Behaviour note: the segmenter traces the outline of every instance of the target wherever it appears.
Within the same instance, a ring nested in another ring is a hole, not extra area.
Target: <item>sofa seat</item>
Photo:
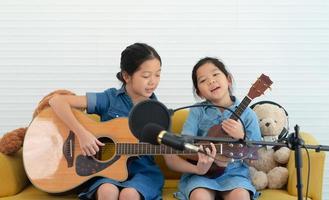
[[[0,198],[2,200],[41,200],[48,199],[55,200],[59,199],[64,200],[75,200],[77,199],[77,195],[73,194],[65,195],[51,195],[45,192],[39,190],[30,184],[29,184],[23,191],[15,195],[6,197]]]

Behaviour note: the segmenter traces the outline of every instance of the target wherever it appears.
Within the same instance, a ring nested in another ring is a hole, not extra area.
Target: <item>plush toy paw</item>
[[[250,173],[250,175],[252,182],[254,185],[256,189],[256,190],[260,190],[265,189],[268,185],[268,179],[266,173],[265,173],[262,171],[258,171],[253,167],[249,167]]]
[[[1,139],[0,142],[0,152],[7,155],[11,155],[15,153],[22,147],[24,138],[27,128],[19,128],[5,134]]]
[[[291,150],[287,147],[282,147],[276,151],[275,152],[273,156],[275,161],[281,164],[287,164],[289,159]]]
[[[288,169],[284,167],[275,167],[267,174],[268,182],[268,187],[271,189],[279,189],[283,187],[287,182],[288,178]]]
[[[265,147],[258,149],[258,160],[256,160],[252,161],[251,165],[259,171],[263,171],[263,172],[267,173],[273,168],[278,166],[278,162],[277,164],[273,157],[274,153],[274,150],[272,149],[268,149]]]

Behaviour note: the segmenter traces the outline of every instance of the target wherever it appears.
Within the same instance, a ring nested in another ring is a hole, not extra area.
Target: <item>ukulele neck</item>
[[[230,119],[232,119],[236,121],[238,120],[238,116],[239,118],[243,112],[248,106],[250,103],[252,99],[247,96],[246,95],[239,105],[232,115],[231,114]]]

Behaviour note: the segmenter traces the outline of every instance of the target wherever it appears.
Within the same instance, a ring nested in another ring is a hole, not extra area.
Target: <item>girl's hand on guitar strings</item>
[[[204,175],[210,168],[213,162],[217,152],[216,151],[215,145],[212,143],[210,143],[212,151],[211,149],[211,152],[209,148],[205,148],[205,150],[201,144],[200,146],[201,150],[206,152],[208,154],[206,155],[202,153],[198,153],[198,161],[196,166],[197,168],[197,174],[202,175]]]
[[[242,123],[240,121],[236,121],[232,119],[227,119],[222,122],[222,127],[224,131],[232,137],[236,139],[243,139],[244,137],[244,133]]]
[[[86,130],[86,131],[78,135],[78,138],[81,150],[82,150],[82,154],[85,156],[91,156],[97,154],[95,153],[99,151],[99,146],[104,146],[105,144],[99,141],[93,134]]]

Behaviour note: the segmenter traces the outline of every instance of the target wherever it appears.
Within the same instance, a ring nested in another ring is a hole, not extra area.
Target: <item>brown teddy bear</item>
[[[25,134],[27,130],[27,127],[23,128],[20,128],[10,131],[5,134],[4,134],[2,138],[0,138],[0,152],[7,155],[11,155],[15,153],[22,147],[24,139]],[[44,109],[49,106],[49,100],[55,95],[76,95],[72,92],[67,90],[57,90],[50,93],[43,98],[38,104],[38,105],[33,114],[33,119]]]
[[[282,147],[278,149],[269,146],[267,147],[262,147],[258,152],[258,160],[250,162],[250,171],[251,179],[253,183],[257,190],[266,189],[264,188],[278,189],[283,187],[287,183],[288,177],[288,170],[285,165],[288,162],[290,154],[290,149],[286,147]],[[264,101],[255,104],[252,107],[258,118],[263,140],[273,142],[278,141],[279,135],[283,135],[288,133],[287,126],[288,128],[288,115],[284,108],[278,104],[270,101]]]
[[[8,155],[16,153],[21,147],[23,143],[24,138],[27,127],[23,128],[19,128],[11,131],[7,133],[1,138],[0,143],[0,152]]]

